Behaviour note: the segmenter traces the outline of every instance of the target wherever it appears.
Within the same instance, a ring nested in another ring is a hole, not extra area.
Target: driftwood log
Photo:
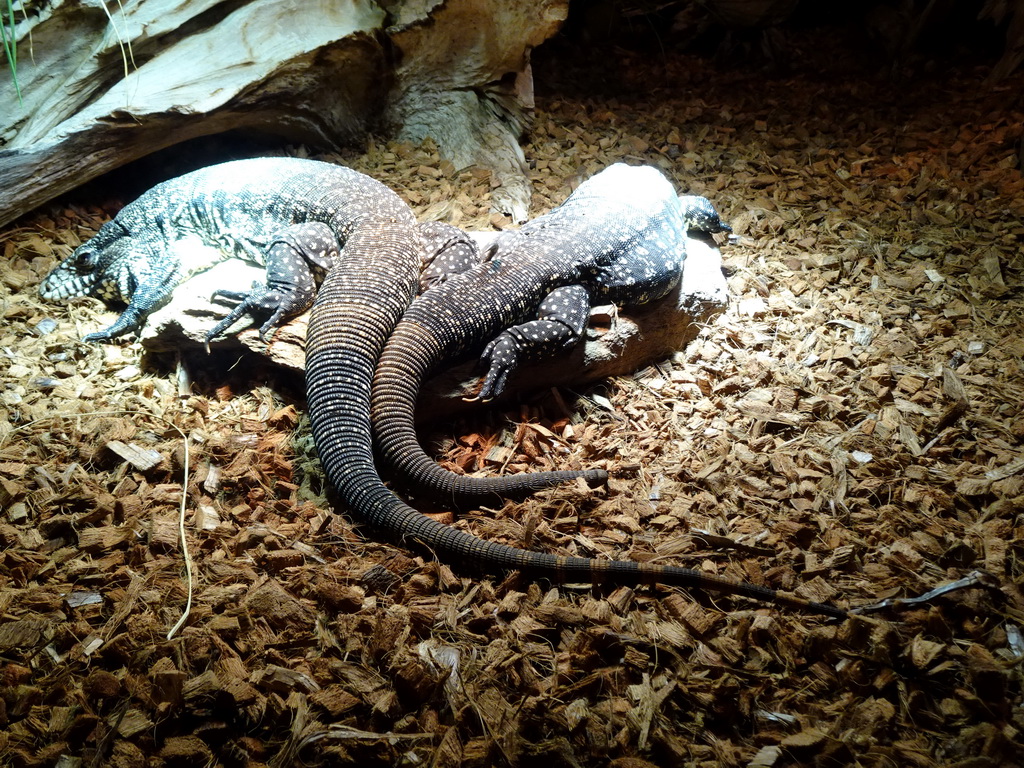
[[[498,185],[492,200],[501,211],[523,221],[530,198],[518,136],[533,104],[529,52],[557,30],[567,14],[568,0],[449,0],[440,3],[415,0],[280,3],[276,0],[146,0],[130,3],[16,2],[17,76],[0,79],[0,226],[92,178],[158,150],[197,137],[238,129],[266,133],[324,148],[362,142],[369,131],[416,142],[430,135],[457,168],[477,164],[491,169]]]
[[[620,310],[608,305],[593,308],[585,342],[557,361],[524,367],[510,383],[509,394],[555,386],[580,386],[604,378],[631,373],[672,354],[694,339],[702,326],[726,307],[727,289],[719,251],[702,240],[690,238],[682,280],[668,296],[642,307]],[[208,301],[214,290],[228,286],[246,287],[264,275],[261,269],[235,258],[219,264],[178,287],[170,303],[149,316],[141,336],[142,343],[153,352],[201,351],[205,345],[205,334],[227,310],[226,306]],[[304,345],[308,315],[302,315],[279,329],[267,344],[260,340],[252,321],[240,320],[235,328],[244,327],[241,332],[213,343],[210,348],[247,350],[298,374],[304,367]],[[463,398],[472,396],[479,385],[479,373],[475,361],[469,360],[437,373],[424,389],[420,409],[435,418],[446,416],[464,407]],[[488,234],[475,233],[482,241]]]

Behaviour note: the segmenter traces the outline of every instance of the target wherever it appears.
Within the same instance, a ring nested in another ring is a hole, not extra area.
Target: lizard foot
[[[520,346],[518,340],[508,332],[503,332],[486,346],[480,357],[480,362],[488,367],[487,372],[484,377],[480,392],[475,397],[466,399],[472,401],[487,402],[501,395],[504,391],[509,378],[519,366]]]
[[[213,328],[208,333],[206,337],[207,344],[216,338],[247,313],[254,316],[270,316],[259,328],[259,336],[264,342],[285,315],[296,314],[294,298],[279,289],[271,289],[257,281],[252,284],[251,290],[246,294],[234,291],[216,290],[211,298],[225,298],[233,300],[241,300],[239,304]],[[304,301],[300,301],[299,313],[305,309]]]

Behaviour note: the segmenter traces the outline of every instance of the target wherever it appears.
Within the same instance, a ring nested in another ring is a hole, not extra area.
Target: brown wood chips
[[[727,312],[673,360],[588,390],[527,396],[517,412],[473,415],[423,436],[448,466],[472,473],[603,465],[613,473],[608,489],[561,488],[522,503],[466,513],[453,522],[483,537],[552,552],[676,563],[854,607],[891,599],[895,606],[838,624],[737,599],[648,588],[559,588],[518,578],[482,579],[381,542],[330,509],[311,450],[299,383],[250,359],[144,360],[137,344],[91,345],[78,340],[105,322],[96,301],[44,304],[33,291],[40,278],[111,214],[92,203],[50,208],[0,232],[0,675],[0,764],[16,766],[508,765],[593,766],[1013,766],[1023,762],[1024,494],[1024,190],[1020,77],[984,87],[984,71],[894,81],[831,65],[828,39],[805,42],[825,63],[783,76],[715,68],[705,60],[665,52],[643,57],[621,49],[537,61],[538,113],[528,145],[537,214],[562,200],[576,182],[615,160],[655,164],[684,191],[709,195],[741,238],[723,249],[734,301]],[[489,214],[490,176],[477,168],[458,172],[431,149],[377,143],[343,160],[393,186],[422,216],[480,228],[507,223]],[[186,608],[188,582],[178,525],[181,496],[194,591],[186,623],[167,638]],[[964,578],[958,589],[899,604]]]

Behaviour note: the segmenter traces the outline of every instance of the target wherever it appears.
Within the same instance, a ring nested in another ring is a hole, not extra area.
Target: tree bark
[[[232,130],[253,130],[327,149],[354,143],[375,129],[411,141],[433,136],[442,152],[459,168],[478,163],[492,169],[506,189],[495,196],[508,213],[523,218],[530,198],[517,138],[531,107],[529,51],[555,32],[566,16],[568,0],[523,4],[513,0],[403,1],[379,4],[366,0],[284,3],[279,0],[147,0],[119,5],[87,5],[73,0],[39,3],[26,2],[26,13],[16,26],[20,102],[12,77],[0,80],[0,103],[9,106],[0,117],[0,225],[106,171],[185,140]]]

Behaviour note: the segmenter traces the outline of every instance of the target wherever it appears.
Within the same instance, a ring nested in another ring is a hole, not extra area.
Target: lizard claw
[[[255,310],[260,312],[268,298],[268,289],[258,281],[254,281],[251,286],[250,292],[246,294],[241,292],[220,289],[214,292],[210,299],[225,298],[239,302],[230,313],[223,318],[208,332],[205,339],[207,346],[242,316]]]
[[[108,341],[132,331],[138,331],[141,326],[141,313],[130,303],[129,305],[112,325],[103,330],[87,334],[82,338],[85,342]]]
[[[240,303],[212,329],[208,332],[206,338],[207,344],[229,328],[233,323],[246,314],[270,317],[260,327],[258,333],[261,340],[266,342],[285,317],[296,315],[305,309],[307,305],[301,297],[296,297],[279,288],[269,288],[257,281],[253,283],[251,291],[247,294],[219,290],[213,295],[236,299],[241,299]]]
[[[509,332],[504,332],[488,344],[481,355],[481,362],[488,365],[488,370],[484,377],[481,389],[474,399],[482,402],[486,402],[498,397],[503,393],[510,375],[518,368],[520,348],[519,344],[515,337]]]

